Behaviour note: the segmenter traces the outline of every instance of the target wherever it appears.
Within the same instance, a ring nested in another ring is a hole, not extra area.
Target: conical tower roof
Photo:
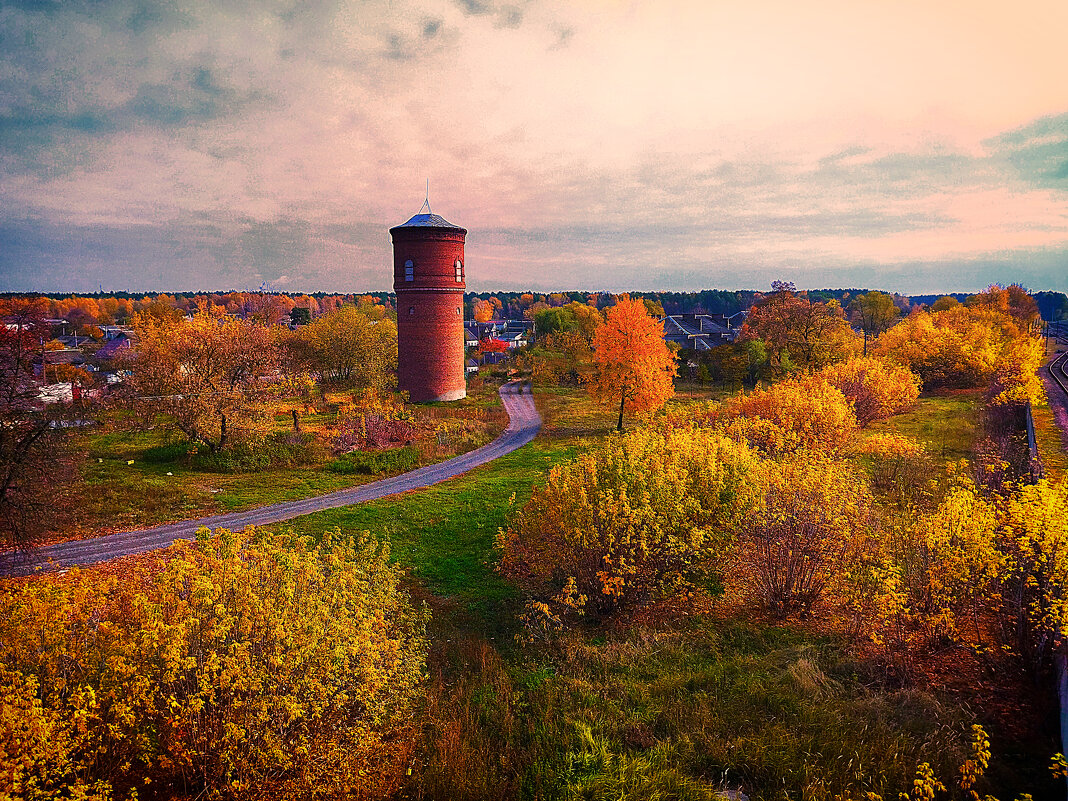
[[[439,215],[431,213],[428,199],[423,205],[419,212],[401,225],[396,226],[390,229],[391,234],[399,229],[412,228],[437,228],[454,230],[461,232],[466,235],[467,230],[461,227],[452,224]],[[422,213],[424,208],[427,213]]]

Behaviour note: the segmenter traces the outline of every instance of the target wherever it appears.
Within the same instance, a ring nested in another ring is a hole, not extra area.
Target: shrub
[[[379,452],[366,452],[356,451],[344,454],[327,464],[327,470],[340,474],[364,474],[375,475],[386,472],[402,472],[415,468],[419,462],[419,451],[411,445]]]
[[[1017,627],[1018,642],[1027,647],[1034,662],[1040,665],[1064,639],[1068,628],[1068,480],[1052,482],[1042,478],[1034,484],[1021,486],[1002,505],[1000,539],[1007,556],[1008,613],[1009,621]]]
[[[143,461],[154,464],[171,463],[198,454],[200,446],[196,443],[185,441],[180,442],[173,442],[151,447],[145,450],[142,456]]]
[[[877,339],[872,350],[874,354],[906,367],[921,378],[926,389],[942,387],[970,388],[985,386],[995,372],[1010,332],[1005,330],[1006,325],[1015,331],[1010,320],[994,313],[977,311],[959,305],[933,314],[921,311],[914,312]]]
[[[777,461],[765,460],[753,471],[752,481],[759,489],[762,497],[744,523],[738,553],[743,570],[740,577],[771,611],[781,614],[810,612],[827,587],[846,571],[864,549],[873,523],[870,494],[862,475],[845,463],[831,460],[820,454],[801,451]]]
[[[931,475],[937,475],[932,460],[920,445],[908,438],[897,434],[879,433],[870,435],[857,445],[854,453],[864,456],[870,470],[873,487],[899,506],[903,508],[925,498],[930,488]]]
[[[879,359],[868,357],[857,357],[852,359],[825,367],[818,374],[820,378],[839,390],[852,404],[859,426],[864,427],[875,421],[886,419],[911,407],[919,397],[920,379],[906,368],[888,364]]]
[[[715,580],[722,565],[722,552],[749,500],[745,478],[752,459],[747,449],[708,429],[687,428],[663,431],[645,429],[609,439],[604,447],[551,470],[546,486],[536,489],[507,532],[498,535],[502,572],[518,583],[532,602],[535,616],[551,627],[578,613],[599,619],[690,586]]]
[[[834,453],[843,449],[857,430],[857,419],[843,393],[826,382],[812,377],[783,381],[768,388],[730,399],[712,412],[711,419],[727,423],[727,431],[744,438],[753,446],[769,454],[789,453],[801,449]]]
[[[386,782],[401,741],[389,742],[389,735],[412,709],[425,667],[427,613],[413,609],[389,560],[389,548],[366,535],[350,539],[329,531],[320,544],[289,534],[211,532],[202,528],[197,543],[177,542],[158,571],[126,570],[121,579],[76,571],[61,579],[23,583],[0,598],[0,767],[26,798],[105,796],[110,788],[164,780],[180,794],[252,798],[271,786],[291,795],[318,792],[332,796]]]
[[[326,457],[326,448],[311,433],[281,432],[257,441],[241,441],[213,452],[197,451],[193,459],[193,464],[200,469],[211,472],[235,473],[260,471],[275,467],[291,467],[321,463]]]
[[[902,541],[907,551],[896,555],[905,569],[903,575],[908,590],[911,613],[931,635],[955,638],[963,615],[981,605],[995,591],[1005,558],[997,547],[995,510],[992,504],[980,497],[974,485],[968,481],[961,481],[932,513],[919,516],[908,528]]]
[[[1005,350],[1000,360],[988,393],[990,402],[993,406],[1043,402],[1045,395],[1044,390],[1037,373],[1044,359],[1044,348],[1041,340],[1033,337],[1019,336]]]

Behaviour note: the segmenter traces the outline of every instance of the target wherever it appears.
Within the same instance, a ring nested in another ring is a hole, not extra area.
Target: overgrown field
[[[938,776],[952,776],[969,754],[969,726],[980,722],[991,734],[993,755],[989,786],[1010,797],[1010,788],[1054,797],[1056,786],[1045,766],[1057,749],[1055,720],[1043,714],[1044,697],[1027,693],[995,698],[1002,662],[975,663],[948,645],[907,684],[878,660],[859,658],[844,639],[811,633],[808,625],[787,626],[737,612],[708,598],[670,604],[609,627],[580,627],[547,648],[518,644],[520,597],[494,570],[493,538],[545,477],[546,469],[598,446],[614,424],[613,414],[593,405],[582,391],[557,389],[537,393],[536,401],[547,422],[543,436],[524,448],[476,471],[420,493],[302,517],[291,524],[309,535],[333,527],[388,532],[396,561],[408,570],[413,592],[427,600],[433,612],[426,723],[405,797],[458,798],[709,798],[713,789],[743,789],[752,798],[835,798],[843,787],[889,795],[910,788],[916,765],[930,761]],[[915,408],[882,424],[884,430],[917,438],[944,465],[971,456],[979,403],[977,393],[922,395]],[[960,666],[988,692],[943,681]],[[668,406],[669,415],[688,405],[684,398]]]

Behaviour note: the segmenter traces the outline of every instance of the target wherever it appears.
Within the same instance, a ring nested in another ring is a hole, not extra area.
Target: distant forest
[[[280,292],[258,293],[222,292],[133,293],[119,291],[81,294],[59,293],[0,293],[0,297],[19,295],[33,295],[57,301],[55,311],[60,314],[64,313],[63,299],[83,298],[96,300],[115,299],[135,302],[138,306],[148,300],[157,299],[180,308],[195,307],[195,300],[211,298],[220,305],[238,306],[251,295],[268,295],[284,300],[283,307],[308,307],[314,316],[344,303],[354,303],[361,297],[392,308],[396,297],[390,292],[373,292],[352,294],[323,292],[292,294]],[[617,295],[610,293],[594,293],[571,291],[554,293],[512,292],[489,292],[465,293],[465,319],[473,319],[476,301],[489,301],[498,318],[521,319],[533,305],[563,306],[573,301],[602,308],[614,305]],[[689,314],[696,313],[732,315],[748,309],[765,295],[757,290],[726,290],[710,289],[696,292],[631,292],[631,296],[647,299],[662,307],[665,314]],[[1044,320],[1068,320],[1068,296],[1061,292],[1041,291],[1033,294]],[[866,293],[866,288],[808,290],[801,293],[814,301],[836,300],[845,307],[855,295]],[[929,305],[944,295],[933,294],[915,295],[892,295],[903,312],[914,306]],[[947,293],[963,303],[969,293]],[[221,297],[227,302],[219,303]]]

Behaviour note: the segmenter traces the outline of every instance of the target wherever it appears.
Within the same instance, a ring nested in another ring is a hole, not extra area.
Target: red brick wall
[[[459,231],[426,227],[412,227],[393,231],[395,280],[394,285],[397,296],[399,361],[398,365],[398,382],[400,390],[408,392],[412,401],[455,400],[465,397],[466,387],[464,366],[463,297],[465,282],[455,282],[454,264],[457,259],[464,263],[464,234]],[[409,258],[415,263],[414,281],[405,281],[405,263]]]

